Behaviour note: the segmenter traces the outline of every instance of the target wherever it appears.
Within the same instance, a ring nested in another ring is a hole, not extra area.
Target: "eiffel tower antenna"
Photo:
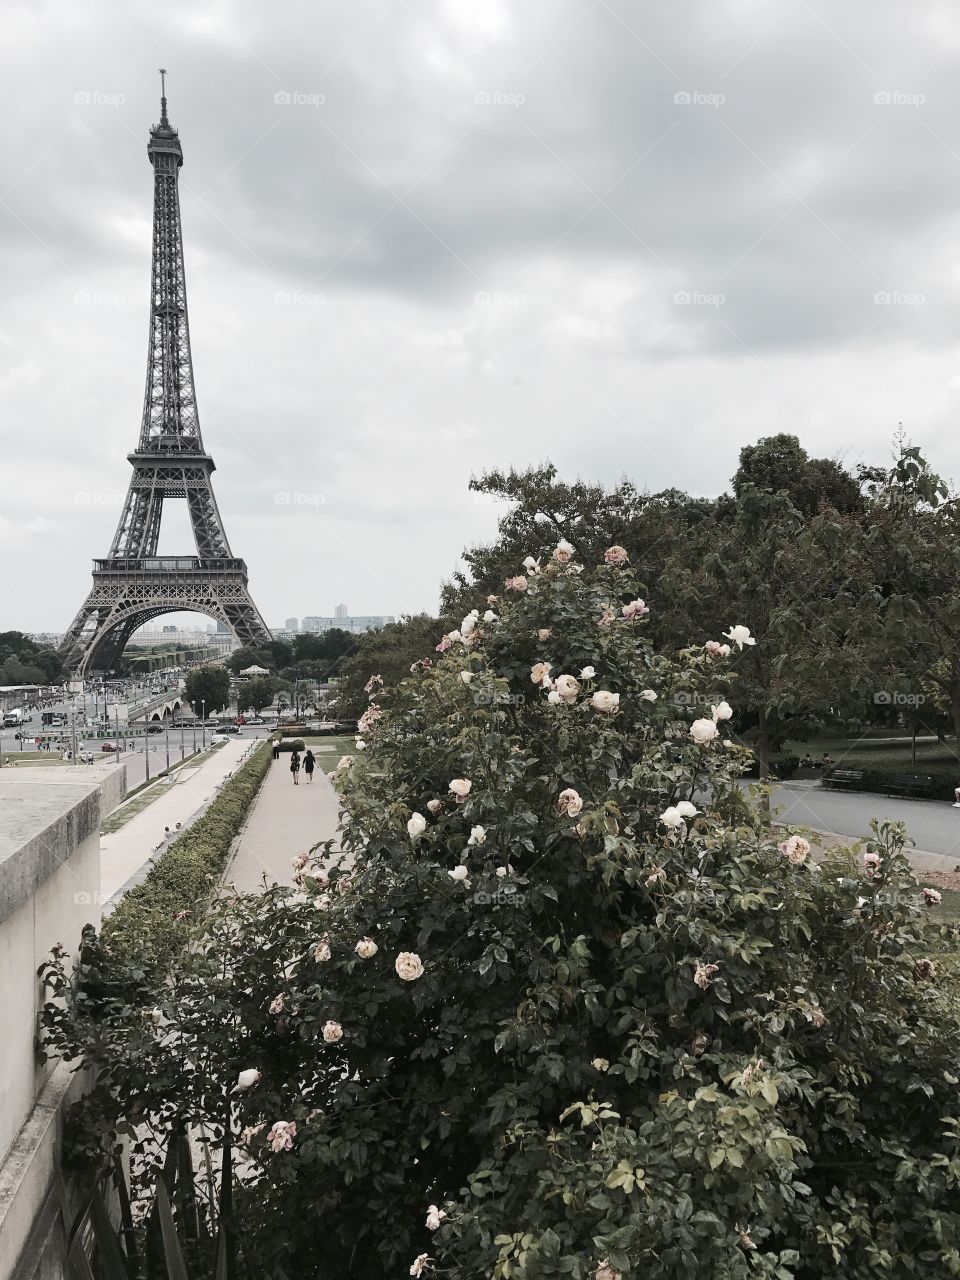
[[[269,643],[271,636],[248,591],[246,563],[232,554],[212,488],[213,458],[204,450],[198,416],[189,330],[177,173],[184,162],[178,132],[169,124],[165,86],[166,69],[161,68],[161,122],[151,128],[147,152],[154,174],[154,207],[147,375],[138,447],[128,457],[134,471],[108,558],[94,561],[92,589],[65,636],[60,651],[67,668],[77,675],[113,669],[132,633],[152,618],[174,611],[197,611],[226,624],[243,645]],[[171,557],[157,556],[163,502],[176,499],[186,500],[197,554]]]

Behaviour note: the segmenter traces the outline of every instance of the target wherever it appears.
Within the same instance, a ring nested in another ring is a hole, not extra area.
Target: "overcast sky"
[[[0,438],[0,628],[64,630],[90,587],[90,559],[108,552],[139,431],[145,371],[152,184],[145,143],[159,112],[158,66],[168,67],[169,114],[184,147],[180,184],[192,338],[202,435],[217,464],[215,487],[234,553],[247,558],[252,593],[270,625],[346,602],[354,614],[431,610],[463,547],[494,534],[498,507],[466,492],[470,473],[553,460],[564,476],[712,494],[726,487],[742,445],[774,431],[794,431],[812,454],[884,461],[898,420],[947,476],[958,472],[960,385],[960,14],[951,3],[801,0],[285,0],[128,1],[6,0],[0,66]],[[190,551],[186,523],[170,518],[161,550]]]

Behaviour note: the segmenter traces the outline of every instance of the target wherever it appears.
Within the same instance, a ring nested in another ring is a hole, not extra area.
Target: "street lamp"
[[[202,734],[202,743],[204,750],[206,746],[206,726],[205,703],[205,699],[201,699],[201,712]]]

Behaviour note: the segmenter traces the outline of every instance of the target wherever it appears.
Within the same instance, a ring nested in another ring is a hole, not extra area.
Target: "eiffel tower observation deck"
[[[111,671],[134,631],[152,618],[175,611],[196,611],[227,625],[242,645],[269,642],[270,634],[248,591],[246,563],[231,551],[212,487],[213,459],[204,449],[198,416],[189,331],[177,173],[184,162],[178,132],[169,123],[162,69],[161,121],[151,129],[147,152],[154,171],[154,208],[148,358],[143,415],[137,448],[128,457],[134,471],[108,557],[93,561],[93,587],[66,634],[59,652],[74,675]],[[164,501],[174,499],[186,500],[197,555],[159,556],[158,545]]]

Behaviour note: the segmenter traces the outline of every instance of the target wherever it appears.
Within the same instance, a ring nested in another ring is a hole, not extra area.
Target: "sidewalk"
[[[175,828],[177,822],[184,823],[211,799],[224,779],[235,770],[251,745],[250,741],[239,738],[223,745],[217,753],[198,767],[191,767],[189,760],[178,770],[175,781],[156,783],[166,791],[117,831],[101,836],[101,893],[104,903],[110,899],[148,863],[163,838],[165,827]]]
[[[313,782],[308,784],[302,770],[299,785],[294,787],[289,769],[289,755],[285,753],[271,765],[225,873],[224,883],[233,885],[242,892],[255,892],[262,889],[264,882],[292,884],[291,858],[320,842],[336,836],[338,804],[335,793],[319,759]]]

